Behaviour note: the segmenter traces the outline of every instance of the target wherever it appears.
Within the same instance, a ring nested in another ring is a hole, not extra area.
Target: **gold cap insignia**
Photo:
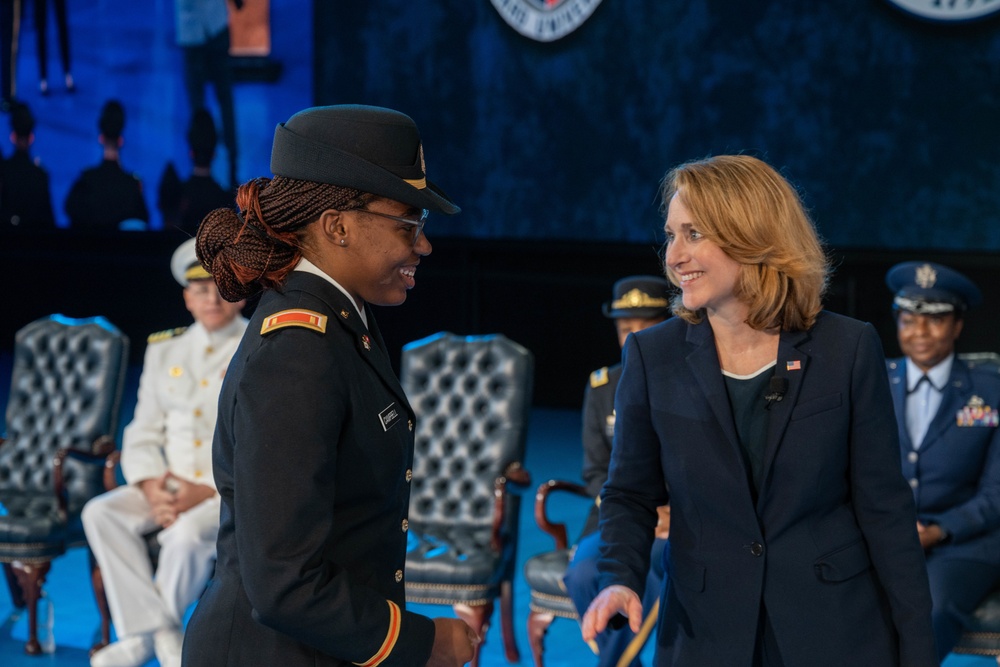
[[[636,287],[612,302],[612,310],[643,308],[666,308],[670,302],[665,298],[656,298],[649,295],[637,288]]]

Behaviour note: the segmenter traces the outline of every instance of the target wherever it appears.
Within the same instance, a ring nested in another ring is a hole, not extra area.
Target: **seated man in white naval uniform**
[[[201,594],[213,569],[220,510],[212,472],[212,443],[220,388],[229,362],[241,340],[248,321],[239,314],[245,302],[231,303],[221,298],[214,281],[196,259],[194,238],[183,243],[172,255],[171,270],[182,287],[185,304],[194,319],[194,325],[149,336],[133,421],[124,430],[120,465],[127,484],[90,500],[82,512],[87,540],[101,569],[117,641],[93,654],[92,667],[139,667],[156,655],[162,667],[179,667],[182,641],[181,625],[186,609]],[[143,535],[160,527],[159,565],[154,576]]]

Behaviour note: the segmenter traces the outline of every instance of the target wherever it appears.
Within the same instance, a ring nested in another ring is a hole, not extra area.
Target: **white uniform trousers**
[[[144,493],[137,487],[130,484],[97,496],[86,504],[82,517],[87,540],[101,570],[111,616],[118,638],[153,632],[162,628],[179,627],[188,606],[199,597],[213,571],[219,525],[220,501],[217,495],[182,513],[172,525],[157,534],[161,547],[155,577],[143,535],[157,528]]]

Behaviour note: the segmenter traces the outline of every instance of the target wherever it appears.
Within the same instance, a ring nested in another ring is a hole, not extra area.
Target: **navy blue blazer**
[[[919,519],[924,523],[940,525],[948,534],[946,542],[933,548],[936,556],[985,562],[995,564],[1000,556],[1000,430],[996,421],[1000,407],[1000,375],[994,369],[970,368],[956,357],[947,383],[942,392],[942,402],[919,449],[914,448],[905,425],[906,364],[904,359],[890,360],[887,365],[898,425],[904,477],[910,481]],[[984,410],[988,408],[992,416],[975,418],[977,408]]]
[[[432,620],[405,610],[406,536],[414,442],[414,414],[396,377],[370,309],[367,329],[348,298],[323,277],[293,271],[281,291],[266,291],[229,366],[221,393],[213,452],[213,470],[222,501],[216,574],[198,605],[186,631],[183,660],[186,667],[329,667],[356,664],[402,667],[425,664],[430,655],[435,632]],[[316,312],[316,327],[274,326],[262,333],[264,322],[288,309]]]
[[[923,555],[917,538],[912,494],[901,474],[897,432],[879,338],[870,324],[823,312],[810,331],[781,333],[775,375],[788,381],[783,399],[771,405],[761,488],[755,504],[709,323],[691,325],[677,318],[629,336],[623,354],[624,369],[616,397],[616,427],[609,479],[603,490],[600,527],[602,538],[601,585],[622,584],[641,592],[658,506],[671,502],[671,544],[658,627],[656,665],[750,667],[763,605],[785,664],[840,667],[845,664],[919,667],[937,665],[930,620],[931,604]]]

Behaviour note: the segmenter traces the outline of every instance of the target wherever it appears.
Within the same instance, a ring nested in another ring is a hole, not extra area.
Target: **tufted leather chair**
[[[566,524],[553,522],[548,516],[547,505],[550,494],[555,491],[566,492],[579,497],[590,499],[590,495],[584,486],[567,481],[550,480],[537,487],[534,514],[537,525],[554,539],[555,549],[532,557],[525,562],[524,573],[530,592],[528,627],[529,642],[536,667],[543,667],[544,638],[551,623],[558,617],[579,620],[575,606],[568,595],[563,581],[571,556],[571,550],[568,545]]]
[[[501,335],[465,337],[443,332],[406,345],[402,352],[401,383],[417,416],[415,457],[408,522],[408,549],[406,571],[406,597],[409,602],[448,605],[483,638],[487,630],[496,598],[500,598],[501,629],[506,657],[511,663],[520,660],[513,633],[513,584],[520,499],[512,485],[524,489],[531,480],[522,467],[533,388],[533,356],[528,350]],[[479,650],[470,664],[478,665]]]
[[[988,656],[997,656],[997,661],[1000,665],[1000,586],[991,592],[975,611],[953,651],[955,653]]]
[[[37,640],[37,604],[52,560],[70,547],[86,544],[79,513],[86,501],[103,490],[103,463],[115,449],[114,439],[127,365],[128,338],[102,317],[75,319],[54,315],[30,323],[16,333],[11,389],[6,414],[7,437],[0,443],[0,557],[15,607],[28,609],[29,631],[25,651],[32,655],[42,651]]]

